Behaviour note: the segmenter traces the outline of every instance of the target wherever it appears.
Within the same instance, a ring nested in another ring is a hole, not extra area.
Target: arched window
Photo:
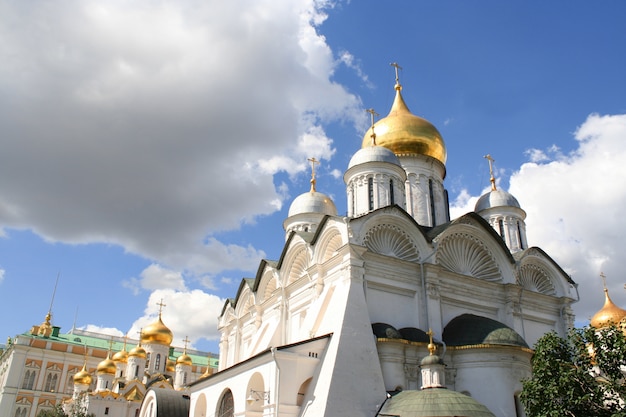
[[[394,191],[394,184],[393,179],[390,179],[389,182],[389,187],[390,205],[391,205],[395,204]]]
[[[162,355],[158,354],[156,356],[155,364],[155,368],[158,372],[160,366],[161,356]]]
[[[523,242],[522,237],[521,225],[519,221],[517,223],[517,230],[519,242],[520,249],[525,249],[524,246]]]
[[[139,374],[139,367],[138,364],[135,368],[135,372],[134,377],[137,378]]]
[[[501,218],[499,221],[498,219],[499,230],[500,236],[504,238],[504,226],[503,221]]]
[[[219,402],[216,417],[234,417],[234,401],[232,393],[228,388],[222,396]]]
[[[184,372],[183,375],[183,385],[186,385],[187,383],[187,372]]]
[[[145,368],[148,368],[150,360],[150,352],[148,352],[147,355],[145,363]]]
[[[27,389],[31,390],[33,389],[36,375],[36,373],[35,371],[31,371],[31,374],[29,378],[28,385]]]
[[[30,377],[31,371],[29,370],[27,370],[24,376],[24,377],[22,385],[22,389],[28,389],[28,384]]]

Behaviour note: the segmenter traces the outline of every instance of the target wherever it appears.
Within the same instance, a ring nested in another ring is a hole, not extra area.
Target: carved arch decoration
[[[367,231],[363,241],[364,245],[371,251],[382,255],[391,256],[401,259],[415,262],[419,261],[419,252],[415,243],[411,237],[398,226],[389,224],[378,224]]]
[[[240,318],[246,315],[255,304],[254,296],[249,288],[245,288],[242,292],[239,298],[235,307],[235,312],[236,316]]]
[[[303,245],[295,250],[293,255],[292,260],[289,264],[287,269],[283,270],[287,272],[288,276],[286,284],[287,286],[296,281],[300,279],[305,273],[309,264],[308,259],[308,255],[306,247]]]
[[[343,240],[341,234],[338,232],[331,235],[324,243],[322,247],[323,252],[321,258],[320,258],[322,263],[333,257],[337,252],[339,248],[343,246]]]
[[[541,267],[537,265],[528,263],[521,266],[517,275],[517,283],[525,289],[549,295],[556,295],[556,289],[554,284],[547,272]]]
[[[454,272],[461,274],[470,276],[488,281],[498,281],[502,279],[502,275],[499,267],[492,254],[484,244],[477,238],[467,233],[454,233],[444,237],[439,243],[437,257],[437,262],[442,266]]]
[[[272,296],[279,286],[278,280],[273,270],[266,270],[262,277],[261,281],[263,286],[262,297],[262,301],[268,300]],[[258,294],[262,293],[259,290]]]

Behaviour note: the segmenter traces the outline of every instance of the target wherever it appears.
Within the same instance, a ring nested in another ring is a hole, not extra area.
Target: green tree
[[[528,417],[626,417],[626,385],[624,379],[626,371],[626,339],[621,330],[615,327],[609,327],[599,330],[589,327],[571,330],[566,339],[560,337],[554,332],[546,334],[537,342],[532,360],[533,377],[523,381],[523,389],[520,397]]]

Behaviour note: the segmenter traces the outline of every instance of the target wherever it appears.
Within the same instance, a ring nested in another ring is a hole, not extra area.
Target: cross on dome
[[[315,169],[315,164],[319,165],[321,163],[314,157],[306,159],[311,163],[311,168],[312,170],[310,184],[311,182],[311,192],[315,192],[316,191],[315,184],[316,186]]]
[[[375,116],[379,116],[379,114],[372,108],[366,109],[366,111],[367,112],[371,115],[371,128],[372,132],[371,136],[372,142],[372,146],[376,146],[376,135],[374,130],[375,120]]]
[[[389,65],[395,68],[395,76],[396,86],[399,87],[400,87],[399,76],[399,70],[402,70],[402,68],[397,62],[393,62]]]
[[[496,183],[495,178],[493,172],[493,162],[495,162],[495,161],[490,154],[488,154],[483,157],[488,160],[490,173],[490,179],[492,190],[492,191],[496,191]]]

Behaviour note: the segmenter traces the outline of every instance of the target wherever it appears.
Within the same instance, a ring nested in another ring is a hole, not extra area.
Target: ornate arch
[[[411,237],[399,227],[391,224],[379,224],[369,229],[364,238],[363,243],[370,251],[384,255],[415,262],[419,261],[419,252],[415,243]]]
[[[338,250],[343,244],[343,240],[341,234],[337,232],[332,234],[324,243],[322,247],[323,252],[321,258],[320,258],[322,263],[325,262],[336,254]]]
[[[556,295],[556,289],[553,282],[547,272],[540,266],[533,264],[524,264],[519,269],[517,277],[517,283],[525,289],[549,295]]]
[[[303,245],[303,246],[296,248],[294,251],[292,259],[288,266],[288,268],[284,270],[287,274],[287,286],[296,281],[300,279],[305,273],[307,269],[309,264],[308,259],[307,248]]]
[[[279,285],[278,281],[275,274],[273,270],[266,270],[262,277],[261,281],[263,286],[262,295],[262,302],[272,297],[273,293],[275,292]],[[260,290],[257,294],[261,294]]]
[[[502,275],[499,267],[492,254],[484,244],[477,238],[467,233],[454,233],[444,237],[439,244],[437,256],[437,262],[442,266],[454,272],[489,281],[497,281],[502,279]]]

